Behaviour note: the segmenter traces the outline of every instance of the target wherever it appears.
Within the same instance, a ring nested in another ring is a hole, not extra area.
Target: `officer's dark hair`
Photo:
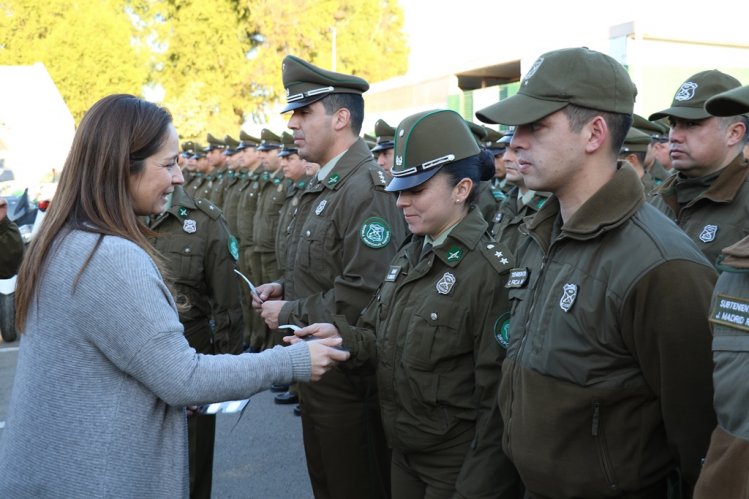
[[[321,100],[327,115],[330,115],[340,109],[345,108],[349,110],[351,116],[350,121],[353,134],[357,136],[360,134],[363,122],[364,114],[364,100],[362,94],[344,93],[331,93]]]
[[[611,138],[611,150],[615,156],[617,156],[623,144],[627,134],[633,122],[633,115],[629,114],[614,113],[601,111],[575,105],[569,104],[562,109],[563,113],[567,116],[571,131],[579,133],[585,125],[597,116],[602,116],[608,127]]]
[[[23,331],[27,312],[37,291],[47,255],[58,236],[70,229],[78,229],[99,234],[99,239],[78,273],[74,287],[106,234],[124,238],[138,245],[148,253],[160,268],[164,268],[161,259],[146,238],[154,235],[134,212],[130,182],[131,178],[142,173],[146,158],[154,154],[166,140],[172,119],[166,109],[132,95],[116,94],[101,99],[86,112],[76,132],[60,178],[54,199],[46,213],[44,223],[29,248],[19,271],[16,290],[16,323],[18,331]]]
[[[495,169],[494,156],[489,150],[482,148],[479,154],[453,162],[443,167],[440,172],[447,175],[451,186],[457,185],[462,179],[467,178],[473,182],[473,186],[471,192],[464,201],[464,205],[469,206],[477,201],[479,194],[479,182],[489,180],[493,178],[495,174]]]

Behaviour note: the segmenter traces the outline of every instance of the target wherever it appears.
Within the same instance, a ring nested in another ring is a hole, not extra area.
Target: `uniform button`
[[[432,320],[437,320],[438,318],[438,317],[437,313],[432,312],[430,316]]]
[[[310,237],[311,233],[311,231],[309,230],[306,231],[306,236],[309,237]]]
[[[190,251],[190,248],[185,248],[185,252],[188,253],[190,253],[191,249]]]

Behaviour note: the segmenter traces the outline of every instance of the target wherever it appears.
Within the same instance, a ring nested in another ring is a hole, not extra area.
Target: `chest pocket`
[[[202,238],[198,237],[186,235],[177,234],[175,235],[166,236],[163,245],[158,245],[162,248],[162,252],[168,263],[168,267],[177,281],[182,282],[199,282],[203,281],[204,269],[204,250]]]
[[[473,350],[472,331],[465,330],[465,311],[450,303],[450,297],[445,299],[425,300],[425,304],[416,311],[409,324],[403,348],[403,361],[416,369],[440,372],[449,371],[454,366],[450,359],[461,357]]]
[[[313,215],[307,218],[307,222],[301,232],[299,240],[298,257],[302,266],[307,267],[314,265],[318,265],[327,260],[328,255],[332,254],[334,248],[333,225],[332,220],[319,216]]]

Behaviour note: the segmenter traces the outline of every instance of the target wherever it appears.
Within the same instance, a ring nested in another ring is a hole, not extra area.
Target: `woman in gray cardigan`
[[[184,339],[174,299],[160,272],[160,259],[146,240],[148,232],[137,217],[163,212],[174,185],[184,182],[176,161],[179,141],[168,111],[130,95],[113,95],[100,100],[86,113],[76,133],[55,197],[40,232],[20,269],[16,294],[18,328],[23,334],[7,424],[0,442],[0,497],[188,497],[188,473],[185,406],[245,398],[276,383],[314,380],[349,354],[334,348],[335,342],[305,343],[255,354],[206,356],[197,354]]]

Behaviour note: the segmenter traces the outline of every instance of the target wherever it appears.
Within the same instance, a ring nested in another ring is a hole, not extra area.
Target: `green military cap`
[[[182,151],[181,155],[184,157],[190,157],[194,155],[196,149],[195,148],[195,143],[191,141],[187,141],[182,144],[181,149],[182,147]]]
[[[705,103],[709,98],[725,91],[740,87],[741,83],[736,78],[716,70],[706,70],[691,76],[678,89],[674,97],[670,108],[654,113],[649,116],[650,121],[666,117],[672,117],[689,120],[698,119],[705,119],[711,116],[705,109]]]
[[[376,146],[372,149],[372,153],[394,148],[394,140],[395,128],[394,128],[381,119],[378,119],[375,124]]]
[[[363,135],[363,139],[366,143],[370,150],[372,150],[377,144],[376,136],[365,133]]]
[[[643,117],[637,114],[633,114],[634,120],[632,126],[649,135],[652,140],[668,140],[670,126],[662,120],[650,121]]]
[[[632,152],[646,152],[651,140],[651,136],[639,130],[633,126],[629,130],[626,136],[623,144],[620,150],[620,154],[626,154]]]
[[[260,143],[260,139],[247,134],[244,130],[240,130],[240,135],[239,133],[240,140],[239,144],[236,148],[235,147],[236,151],[240,151],[250,147],[256,148]]]
[[[733,89],[716,95],[708,99],[705,105],[706,110],[712,115],[717,116],[732,116],[749,112],[749,86],[742,87]]]
[[[506,131],[502,138],[500,138],[498,142],[506,147],[507,146],[511,143],[512,138],[514,134],[515,129],[514,127],[510,127],[510,129]]]
[[[362,94],[370,88],[368,82],[360,77],[338,73],[322,69],[293,55],[289,55],[284,58],[282,65],[282,78],[286,93],[287,104],[282,113],[306,106],[319,100],[332,93],[347,93]]]
[[[560,110],[570,104],[600,111],[623,114],[632,114],[637,90],[625,68],[610,56],[587,48],[568,48],[545,53],[536,60],[522,80],[518,93],[478,111],[475,116],[484,123],[500,123],[510,125],[518,125],[532,123]]]
[[[224,154],[228,156],[231,156],[237,152],[237,147],[239,146],[240,142],[233,138],[229,135],[225,135],[224,140],[225,145],[226,143],[226,148]]]
[[[415,114],[404,119],[398,126],[396,130],[394,150],[394,164],[392,171],[393,178],[385,189],[389,191],[397,191],[408,190],[425,182],[435,175],[441,167],[453,162],[480,154],[480,148],[464,119],[454,111],[446,110],[432,110]]]
[[[258,151],[264,151],[276,149],[280,149],[282,147],[281,138],[267,128],[263,128],[261,132],[261,139],[260,143],[257,148]]]
[[[293,154],[298,154],[298,149],[295,144],[293,136],[287,132],[283,132],[282,137],[282,142],[283,148],[278,154],[279,157],[285,157],[289,156]]]
[[[194,142],[194,150],[193,157],[198,158],[202,158],[207,156],[204,152],[205,148],[201,147],[203,146],[196,142]]]
[[[205,153],[215,149],[226,149],[226,144],[221,140],[216,138],[209,133],[208,132],[207,137],[208,146],[202,149]]]
[[[469,129],[472,134],[479,145],[482,146],[487,133],[487,129],[481,125],[480,125],[468,120],[464,120]]]
[[[494,156],[498,156],[504,153],[507,144],[498,142],[505,136],[501,132],[484,126],[486,133],[483,142],[484,147],[491,151]]]

